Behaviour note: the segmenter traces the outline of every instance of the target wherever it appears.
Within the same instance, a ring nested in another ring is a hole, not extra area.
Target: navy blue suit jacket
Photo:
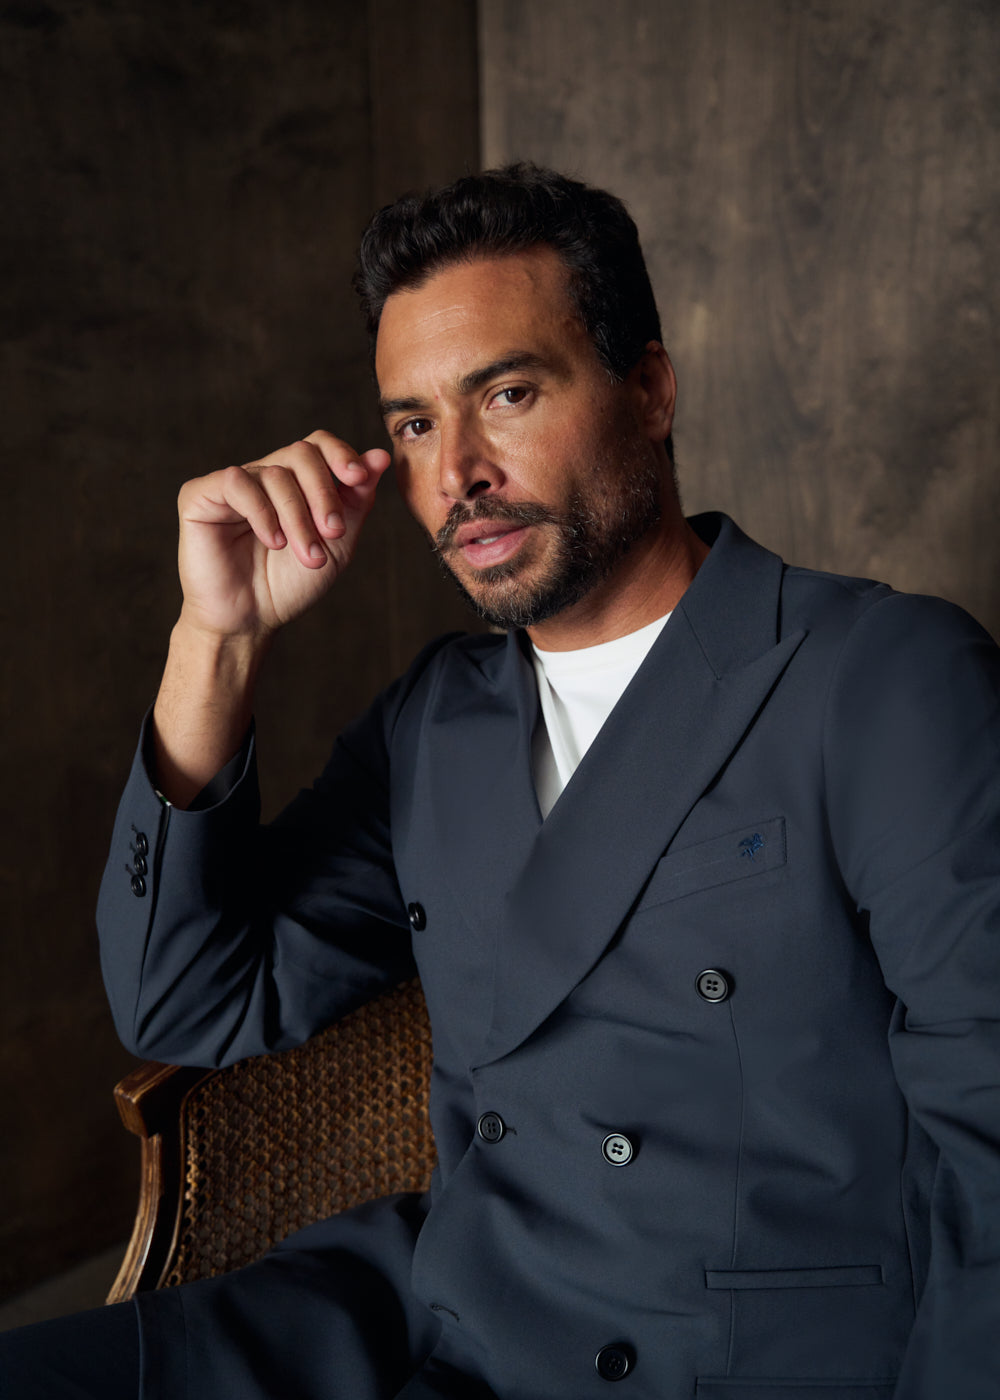
[[[105,974],[121,1036],[141,1055],[212,1064],[294,1044],[417,965],[428,1000],[436,1047],[431,1109],[440,1157],[428,1215],[400,1250],[398,1202],[386,1209],[411,1331],[415,1397],[441,1357],[506,1400],[573,1400],[606,1393],[594,1356],[611,1343],[630,1360],[624,1393],[637,1400],[986,1400],[1000,1395],[1000,688],[997,648],[960,609],[870,583],[788,567],[722,517],[700,517],[694,525],[714,543],[710,555],[546,821],[540,819],[529,766],[538,699],[521,637],[452,638],[433,645],[340,741],[322,778],[267,829],[259,830],[252,759],[227,799],[204,813],[163,808],[137,759],[120,813],[100,906]],[[125,867],[140,830],[152,845],[143,894],[133,894]],[[632,1157],[616,1167],[601,1148],[609,1134],[627,1138]],[[485,1112],[506,1129],[491,1141],[476,1130]],[[368,1394],[358,1378],[329,1394]],[[368,1219],[374,1257],[382,1226]],[[424,912],[412,937],[406,909]]]

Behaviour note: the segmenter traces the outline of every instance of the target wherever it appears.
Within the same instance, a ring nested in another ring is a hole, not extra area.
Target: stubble
[[[533,627],[573,606],[611,575],[618,563],[658,524],[662,514],[660,467],[645,445],[632,440],[619,442],[618,451],[608,456],[615,466],[595,470],[587,491],[575,490],[561,512],[532,502],[511,502],[496,496],[482,495],[471,504],[457,501],[431,544],[442,569],[474,612],[491,626],[504,629]],[[454,538],[460,526],[484,520],[513,527],[530,526],[538,530],[545,562],[540,571],[532,563],[538,551],[525,547],[507,562],[477,570],[473,582],[466,583],[449,564],[449,555],[455,552]]]

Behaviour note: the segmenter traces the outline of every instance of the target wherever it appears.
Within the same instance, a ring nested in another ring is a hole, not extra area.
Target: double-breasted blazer
[[[991,640],[958,608],[872,583],[788,567],[721,516],[695,519],[712,551],[549,816],[541,820],[530,775],[531,732],[540,719],[522,636],[443,638],[342,737],[323,776],[270,827],[259,829],[252,752],[223,799],[203,811],[175,812],[157,800],[139,754],[122,803],[100,902],[104,971],[120,1035],[139,1054],[209,1065],[294,1044],[416,966],[426,993],[434,1035],[432,1115],[440,1160],[429,1202],[395,1201],[318,1229],[242,1279],[140,1299],[148,1394],[227,1395],[242,1335],[281,1349],[292,1315],[303,1318],[282,1396],[497,1395],[503,1400],[582,1400],[619,1381],[630,1400],[989,1400],[1000,1393],[1000,666]],[[346,1342],[334,1320],[352,1286],[330,1282],[345,1259],[365,1284]],[[150,850],[138,881],[131,855],[141,834]],[[359,1315],[382,1326],[372,1343]]]

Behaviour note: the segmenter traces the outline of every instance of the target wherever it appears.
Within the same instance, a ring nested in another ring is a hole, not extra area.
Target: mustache
[[[449,511],[444,524],[434,537],[434,546],[442,554],[453,546],[456,533],[463,526],[469,523],[481,521],[490,521],[516,526],[527,526],[559,523],[561,517],[555,512],[536,503],[503,501],[491,496],[481,496],[471,507],[463,502],[456,502]]]

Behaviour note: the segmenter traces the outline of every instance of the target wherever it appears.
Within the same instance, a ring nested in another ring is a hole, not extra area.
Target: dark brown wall
[[[485,162],[520,156],[576,170],[628,199],[647,247],[681,394],[676,437],[686,506],[726,508],[756,536],[797,562],[881,577],[900,587],[940,593],[961,602],[1000,635],[1000,374],[1000,6],[989,0],[665,0],[493,1],[480,9]]]
[[[115,1041],[99,980],[92,911],[114,810],[142,713],[151,701],[175,609],[176,490],[185,477],[257,455],[324,425],[364,448],[381,442],[350,279],[357,236],[372,209],[403,188],[448,178],[478,163],[475,6],[465,0],[291,0],[31,1],[3,6],[0,23],[6,192],[0,231],[5,311],[2,532],[3,678],[0,725],[4,772],[1,863],[5,952],[0,994],[1,1179],[0,1294],[14,1291],[126,1233],[134,1202],[135,1152],[118,1125],[109,1090],[131,1062]],[[372,520],[358,565],[322,608],[282,640],[259,710],[266,804],[271,810],[321,765],[332,733],[408,660],[425,636],[465,622],[390,488]]]

